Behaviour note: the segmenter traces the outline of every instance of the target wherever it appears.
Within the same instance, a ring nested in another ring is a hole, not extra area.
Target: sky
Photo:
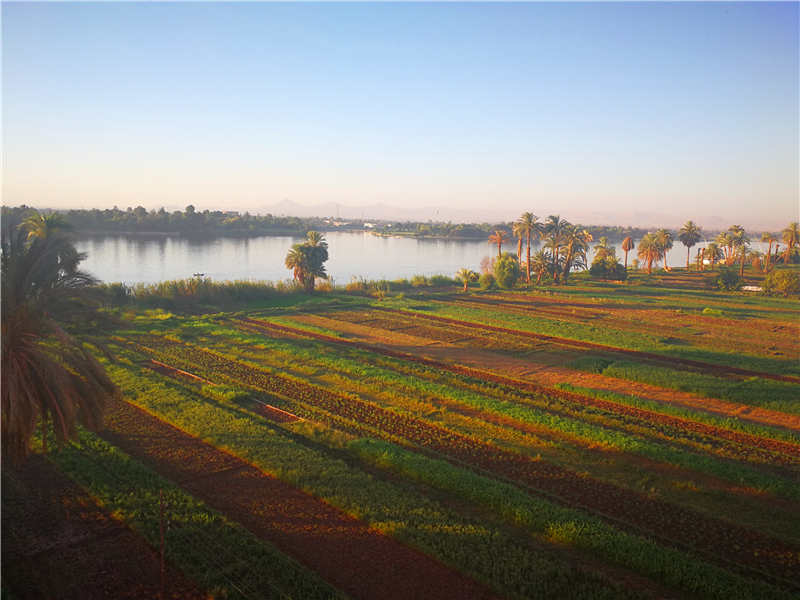
[[[133,206],[261,211],[284,200],[300,204],[385,205],[430,216],[429,206],[508,218],[528,209],[540,216],[555,213],[587,223],[670,225],[691,218],[776,228],[798,218],[800,187],[798,143],[799,3],[510,3],[425,4],[133,3],[2,3],[3,204],[59,208]]]

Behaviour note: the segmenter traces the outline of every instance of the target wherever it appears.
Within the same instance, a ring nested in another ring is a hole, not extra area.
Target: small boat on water
[[[193,276],[196,277],[204,277],[205,275],[205,273],[194,273]]]

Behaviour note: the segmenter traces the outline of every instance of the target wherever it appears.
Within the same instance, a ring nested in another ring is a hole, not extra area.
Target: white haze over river
[[[251,238],[219,238],[200,240],[177,237],[98,236],[78,239],[76,247],[88,255],[81,267],[104,282],[147,283],[192,277],[194,273],[202,273],[215,280],[235,280],[240,279],[276,281],[290,279],[291,273],[284,265],[284,259],[291,245],[302,240],[286,236],[266,236]],[[330,259],[325,267],[335,284],[346,284],[355,277],[371,280],[409,278],[416,274],[428,275],[441,274],[452,276],[463,266],[478,271],[482,257],[496,254],[496,247],[485,241],[452,241],[393,237],[386,238],[364,233],[331,232],[326,234],[329,245]],[[668,265],[685,266],[687,249],[678,241],[668,255]],[[753,242],[752,249],[765,250],[767,245]],[[504,246],[504,250],[516,252],[516,244]],[[636,256],[635,248],[629,255],[629,266]],[[624,255],[616,242],[617,254],[621,259]],[[690,251],[694,260],[698,245]]]

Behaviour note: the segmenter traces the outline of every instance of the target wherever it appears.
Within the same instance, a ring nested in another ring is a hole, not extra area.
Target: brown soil
[[[424,351],[411,339],[396,339],[394,333],[388,335],[374,328],[327,317],[307,315],[297,315],[295,320],[343,332],[359,341],[383,345],[403,351],[431,357],[443,361],[505,374],[547,387],[552,387],[560,383],[638,396],[668,404],[676,404],[727,417],[735,417],[751,422],[800,431],[800,416],[716,399],[697,396],[684,392],[662,388],[648,384],[623,380],[602,375],[582,372],[558,366],[563,359],[562,355],[539,352],[522,358],[471,348],[463,348],[441,342],[432,343],[430,339],[424,340]]]
[[[41,599],[46,598],[89,600],[105,598],[144,599],[157,598],[160,590],[160,566],[158,554],[138,535],[103,511],[84,491],[44,458],[32,455],[19,469],[3,470],[2,503],[2,541],[3,587],[11,592],[15,598]],[[206,597],[175,568],[166,564],[166,598],[200,599]]]
[[[422,419],[388,410],[350,395],[344,395],[276,374],[270,374],[225,358],[218,354],[182,343],[153,338],[150,343],[157,343],[165,351],[197,365],[203,365],[229,378],[246,382],[257,389],[291,398],[375,429],[381,437],[399,437],[427,451],[437,453],[458,464],[468,465],[492,476],[503,478],[564,504],[590,511],[624,529],[649,533],[669,545],[698,552],[712,561],[742,569],[790,587],[800,587],[800,550],[794,545],[745,527],[599,480],[529,456],[504,450],[491,443],[451,431]]]
[[[493,595],[481,585],[423,554],[371,529],[364,523],[288,484],[269,476],[245,462],[179,430],[130,404],[119,402],[111,406],[107,418],[107,429],[100,435],[149,465],[162,475],[179,482],[183,488],[320,574],[322,578],[355,598],[405,599],[410,598],[489,598]]]

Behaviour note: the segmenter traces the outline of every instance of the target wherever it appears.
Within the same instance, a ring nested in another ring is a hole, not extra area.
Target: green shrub
[[[488,290],[496,288],[496,283],[494,275],[490,273],[485,273],[480,276],[479,281],[479,285],[481,290]]]
[[[608,256],[604,258],[598,257],[593,261],[589,271],[590,277],[606,280],[622,281],[626,280],[628,276],[627,271],[623,265],[614,256]]]
[[[719,309],[715,309],[708,307],[707,307],[702,310],[702,314],[704,315],[721,316],[723,315],[723,311]]]
[[[792,271],[776,270],[769,273],[766,277],[763,284],[763,294],[773,296],[782,296],[786,297],[800,293],[800,273]]]
[[[411,278],[411,285],[416,288],[421,287],[428,287],[429,283],[428,279],[424,276],[420,275],[416,275]]]
[[[494,268],[494,276],[497,283],[502,289],[511,289],[514,285],[519,277],[520,273],[519,263],[515,255],[508,253],[504,253],[495,263]]]
[[[457,281],[451,278],[444,275],[434,275],[430,277],[430,285],[436,287],[452,286],[458,283]]]
[[[734,291],[739,289],[742,285],[742,280],[739,275],[739,274],[735,268],[727,267],[723,267],[715,281],[715,283],[718,289],[726,291]]]

